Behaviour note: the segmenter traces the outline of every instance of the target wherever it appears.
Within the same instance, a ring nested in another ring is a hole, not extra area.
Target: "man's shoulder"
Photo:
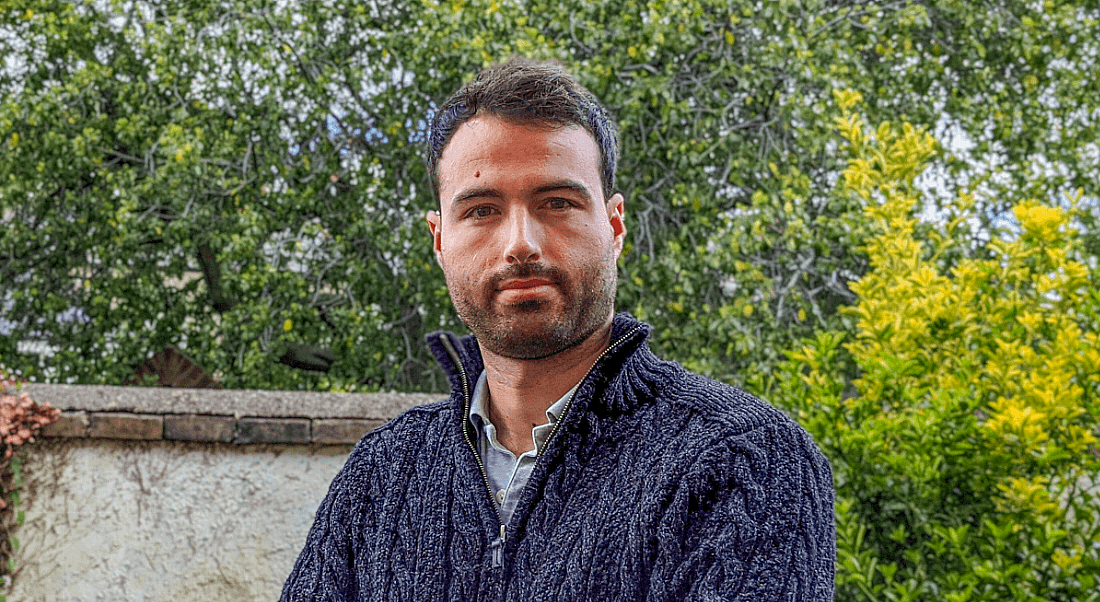
[[[692,414],[704,419],[727,424],[732,427],[743,429],[778,421],[790,420],[785,415],[767,402],[737,386],[721,382],[690,371],[677,362],[659,358],[648,349],[640,349],[633,358],[643,378],[632,379],[635,385],[639,381],[645,381],[645,386],[658,404],[669,404],[677,407],[677,415]]]
[[[719,428],[731,435],[747,432],[764,426],[797,427],[796,423],[773,405],[735,385],[724,383],[690,371],[677,362],[659,357],[646,344],[640,344],[622,359],[621,367],[612,382],[610,405],[628,408],[643,408],[647,399],[656,402],[654,409],[660,413],[662,407],[673,410],[663,414],[677,421],[688,415],[695,422],[707,423],[712,428]]]
[[[654,427],[667,438],[664,445],[677,447],[683,452],[699,458],[718,458],[745,453],[767,457],[772,461],[784,464],[808,462],[816,466],[828,467],[828,462],[808,432],[785,412],[766,401],[736,386],[720,382],[684,369],[680,378],[668,384],[657,405],[655,416],[665,416],[657,421],[665,425]]]
[[[357,450],[365,446],[392,445],[407,441],[419,439],[437,434],[454,420],[454,414],[458,409],[454,400],[448,396],[438,401],[415,406],[404,411],[377,428],[364,435],[357,446]]]
[[[673,387],[673,401],[687,406],[693,410],[720,422],[724,422],[735,428],[750,428],[764,424],[790,421],[789,417],[769,403],[737,386],[721,382],[708,377],[685,370],[682,377]]]
[[[341,472],[334,481],[334,487],[346,488],[348,483],[366,480],[374,481],[401,470],[404,462],[420,462],[422,453],[425,449],[436,449],[446,442],[449,426],[453,426],[454,402],[448,398],[439,401],[412,407],[380,426],[363,435],[350,453]]]
[[[665,404],[670,410],[667,415],[682,417],[676,421],[683,420],[681,437],[703,437],[716,442],[733,438],[766,439],[777,442],[784,440],[799,447],[809,444],[815,451],[811,436],[787,414],[767,401],[735,385],[724,383],[679,367],[679,376],[666,382],[659,395],[659,404]]]

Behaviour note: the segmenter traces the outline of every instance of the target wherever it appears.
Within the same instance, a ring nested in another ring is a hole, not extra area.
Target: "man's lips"
[[[534,278],[530,279],[516,279],[506,281],[500,285],[499,290],[518,290],[535,288],[541,286],[546,286],[552,284],[549,280],[538,278]]]

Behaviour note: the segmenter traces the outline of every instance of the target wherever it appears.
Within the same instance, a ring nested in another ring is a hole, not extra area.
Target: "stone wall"
[[[63,409],[62,420],[49,427],[46,437],[31,445],[26,465],[25,524],[15,532],[22,544],[15,557],[18,571],[8,599],[14,601],[174,601],[275,600],[303,544],[316,508],[355,442],[364,434],[411,406],[437,400],[443,395],[298,393],[292,392],[46,385],[27,385],[31,398]]]

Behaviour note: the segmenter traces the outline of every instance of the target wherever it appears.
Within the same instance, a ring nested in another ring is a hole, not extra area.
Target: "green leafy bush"
[[[828,330],[809,340],[783,364],[774,398],[807,427],[832,461],[837,488],[838,600],[1039,600],[1080,601],[1100,599],[1100,463],[1095,432],[1100,409],[1100,290],[1095,258],[1086,254],[1073,225],[1081,192],[1062,207],[1031,200],[1014,205],[1015,223],[994,231],[975,248],[965,248],[967,223],[974,219],[972,198],[959,196],[943,223],[924,225],[913,215],[920,196],[913,182],[936,147],[933,138],[907,125],[884,124],[869,132],[860,116],[850,113],[837,123],[852,156],[838,188],[861,199],[875,231],[865,246],[871,268],[853,287],[860,300],[848,312],[857,320],[854,334]],[[838,94],[840,106],[851,109],[860,101],[857,93]]]

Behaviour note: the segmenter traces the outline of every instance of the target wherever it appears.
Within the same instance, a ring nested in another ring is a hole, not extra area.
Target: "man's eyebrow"
[[[490,187],[477,187],[461,191],[451,199],[451,204],[453,208],[473,199],[489,197],[494,198],[502,198],[503,196],[497,189]]]
[[[574,192],[583,196],[588,200],[592,196],[588,188],[581,183],[571,179],[564,179],[551,182],[538,187],[534,191],[535,194],[540,194],[564,190]]]
[[[535,188],[532,192],[536,195],[559,191],[570,191],[582,196],[587,200],[593,198],[588,188],[581,183],[571,179],[562,179],[548,182]],[[456,208],[474,199],[485,198],[503,198],[504,194],[495,188],[487,186],[470,188],[459,192],[451,199],[451,208]]]

